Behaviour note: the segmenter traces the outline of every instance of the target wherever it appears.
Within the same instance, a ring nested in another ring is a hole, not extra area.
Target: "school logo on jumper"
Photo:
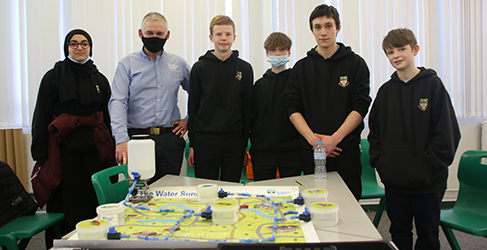
[[[237,72],[235,77],[240,81],[242,78],[242,72],[238,71]]]
[[[428,98],[420,98],[418,107],[419,107],[420,110],[425,111],[426,111],[426,110],[428,106]]]
[[[100,93],[100,90],[98,85],[95,85],[97,92],[98,93]]]
[[[347,76],[340,76],[340,80],[338,84],[342,87],[344,87],[348,86],[349,83],[348,78]]]

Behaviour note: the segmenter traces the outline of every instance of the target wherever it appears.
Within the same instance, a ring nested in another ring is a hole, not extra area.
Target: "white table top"
[[[322,188],[328,191],[328,201],[337,203],[339,207],[339,221],[337,225],[330,227],[321,227],[315,224],[315,229],[321,242],[344,242],[377,241],[383,239],[359,204],[348,189],[339,175],[335,172],[329,172],[326,180],[315,180],[313,175],[309,175],[254,182],[250,182],[245,185],[252,186],[299,186],[299,192],[309,188]],[[123,241],[91,241],[69,240],[55,240],[54,247],[86,247],[90,248],[99,247],[107,249],[136,249],[142,247],[146,249],[157,248],[161,247],[160,242]],[[222,186],[240,186],[243,184],[237,183],[211,180],[171,175],[167,175],[162,178],[151,185],[151,187],[186,186],[193,186],[210,183]],[[184,242],[183,248],[209,248],[216,247],[216,243],[205,244],[190,242]],[[171,247],[178,248],[182,246],[179,242],[165,242],[165,247]],[[298,185],[299,181],[303,186]]]
[[[339,208],[339,223],[331,227],[321,227],[318,225],[314,225],[321,242],[367,241],[371,241],[382,240],[382,237],[374,226],[369,218],[347,187],[337,172],[329,172],[326,180],[315,180],[313,175],[309,175],[262,181],[250,182],[246,185],[259,186],[298,186],[301,193],[306,189],[311,188],[322,188],[327,190],[328,194],[328,201],[338,204]],[[297,181],[305,186],[299,186]]]

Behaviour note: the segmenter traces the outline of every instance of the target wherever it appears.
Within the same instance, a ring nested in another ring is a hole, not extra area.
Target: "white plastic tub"
[[[110,226],[114,226],[114,227],[123,225],[125,222],[125,206],[115,203],[109,203],[111,204],[106,204],[98,206],[97,209],[98,219],[101,219],[106,220],[109,222]]]
[[[327,190],[319,188],[313,188],[309,189],[305,189],[303,192],[303,197],[305,204],[305,206],[309,208],[310,207],[312,203],[319,202],[327,202],[328,194]]]
[[[88,219],[90,220],[85,220],[78,223],[77,222],[76,228],[78,235],[78,239],[81,240],[103,240],[107,239],[107,233],[110,225],[107,220],[97,219]]]
[[[218,201],[218,186],[215,184],[201,184],[196,186],[197,195],[197,199],[199,202],[206,203],[212,203]]]
[[[212,210],[212,217],[213,223],[217,224],[218,225],[229,225],[234,224],[239,221],[238,220],[238,216],[239,206],[237,202],[235,201],[221,201],[214,203],[211,208]]]
[[[336,225],[338,222],[338,214],[339,208],[337,204],[336,203],[328,202],[316,202],[311,204],[310,208],[311,218],[312,221],[314,226],[319,227],[328,227]]]

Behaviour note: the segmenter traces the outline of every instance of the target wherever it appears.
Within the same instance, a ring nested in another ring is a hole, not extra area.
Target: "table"
[[[305,189],[314,187],[327,189],[329,193],[328,201],[337,203],[340,207],[339,212],[339,222],[336,226],[324,228],[314,225],[321,242],[342,242],[379,241],[383,240],[381,236],[373,225],[371,221],[350,192],[344,182],[336,172],[329,172],[326,180],[315,180],[313,175],[309,175],[248,183],[245,185],[254,186],[298,186],[297,181],[304,185],[299,187],[301,193]],[[105,240],[93,241],[69,240],[55,240],[54,247],[82,247],[96,249],[147,249],[174,248],[197,249],[215,249],[217,244],[214,242],[168,242],[140,241],[109,241]],[[162,178],[151,185],[151,187],[192,186],[209,183],[221,186],[241,186],[242,184],[237,183],[194,178],[171,175],[167,175]]]
[[[338,204],[339,208],[339,222],[336,226],[328,227],[321,227],[318,225],[314,225],[321,242],[367,241],[375,241],[382,240],[382,237],[372,223],[362,208],[356,200],[337,172],[329,172],[326,180],[315,180],[313,175],[308,175],[263,181],[252,182],[245,184],[251,186],[291,186],[298,185],[301,193],[306,189],[311,188],[322,188],[328,190],[328,201]],[[296,181],[304,185],[300,186]]]

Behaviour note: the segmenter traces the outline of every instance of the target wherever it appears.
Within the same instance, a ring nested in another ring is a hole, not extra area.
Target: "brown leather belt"
[[[172,126],[174,127],[153,127],[142,129],[138,129],[132,128],[132,130],[133,130],[144,133],[154,135],[159,135],[164,134],[170,132],[172,132],[173,129],[177,127],[177,125]]]

